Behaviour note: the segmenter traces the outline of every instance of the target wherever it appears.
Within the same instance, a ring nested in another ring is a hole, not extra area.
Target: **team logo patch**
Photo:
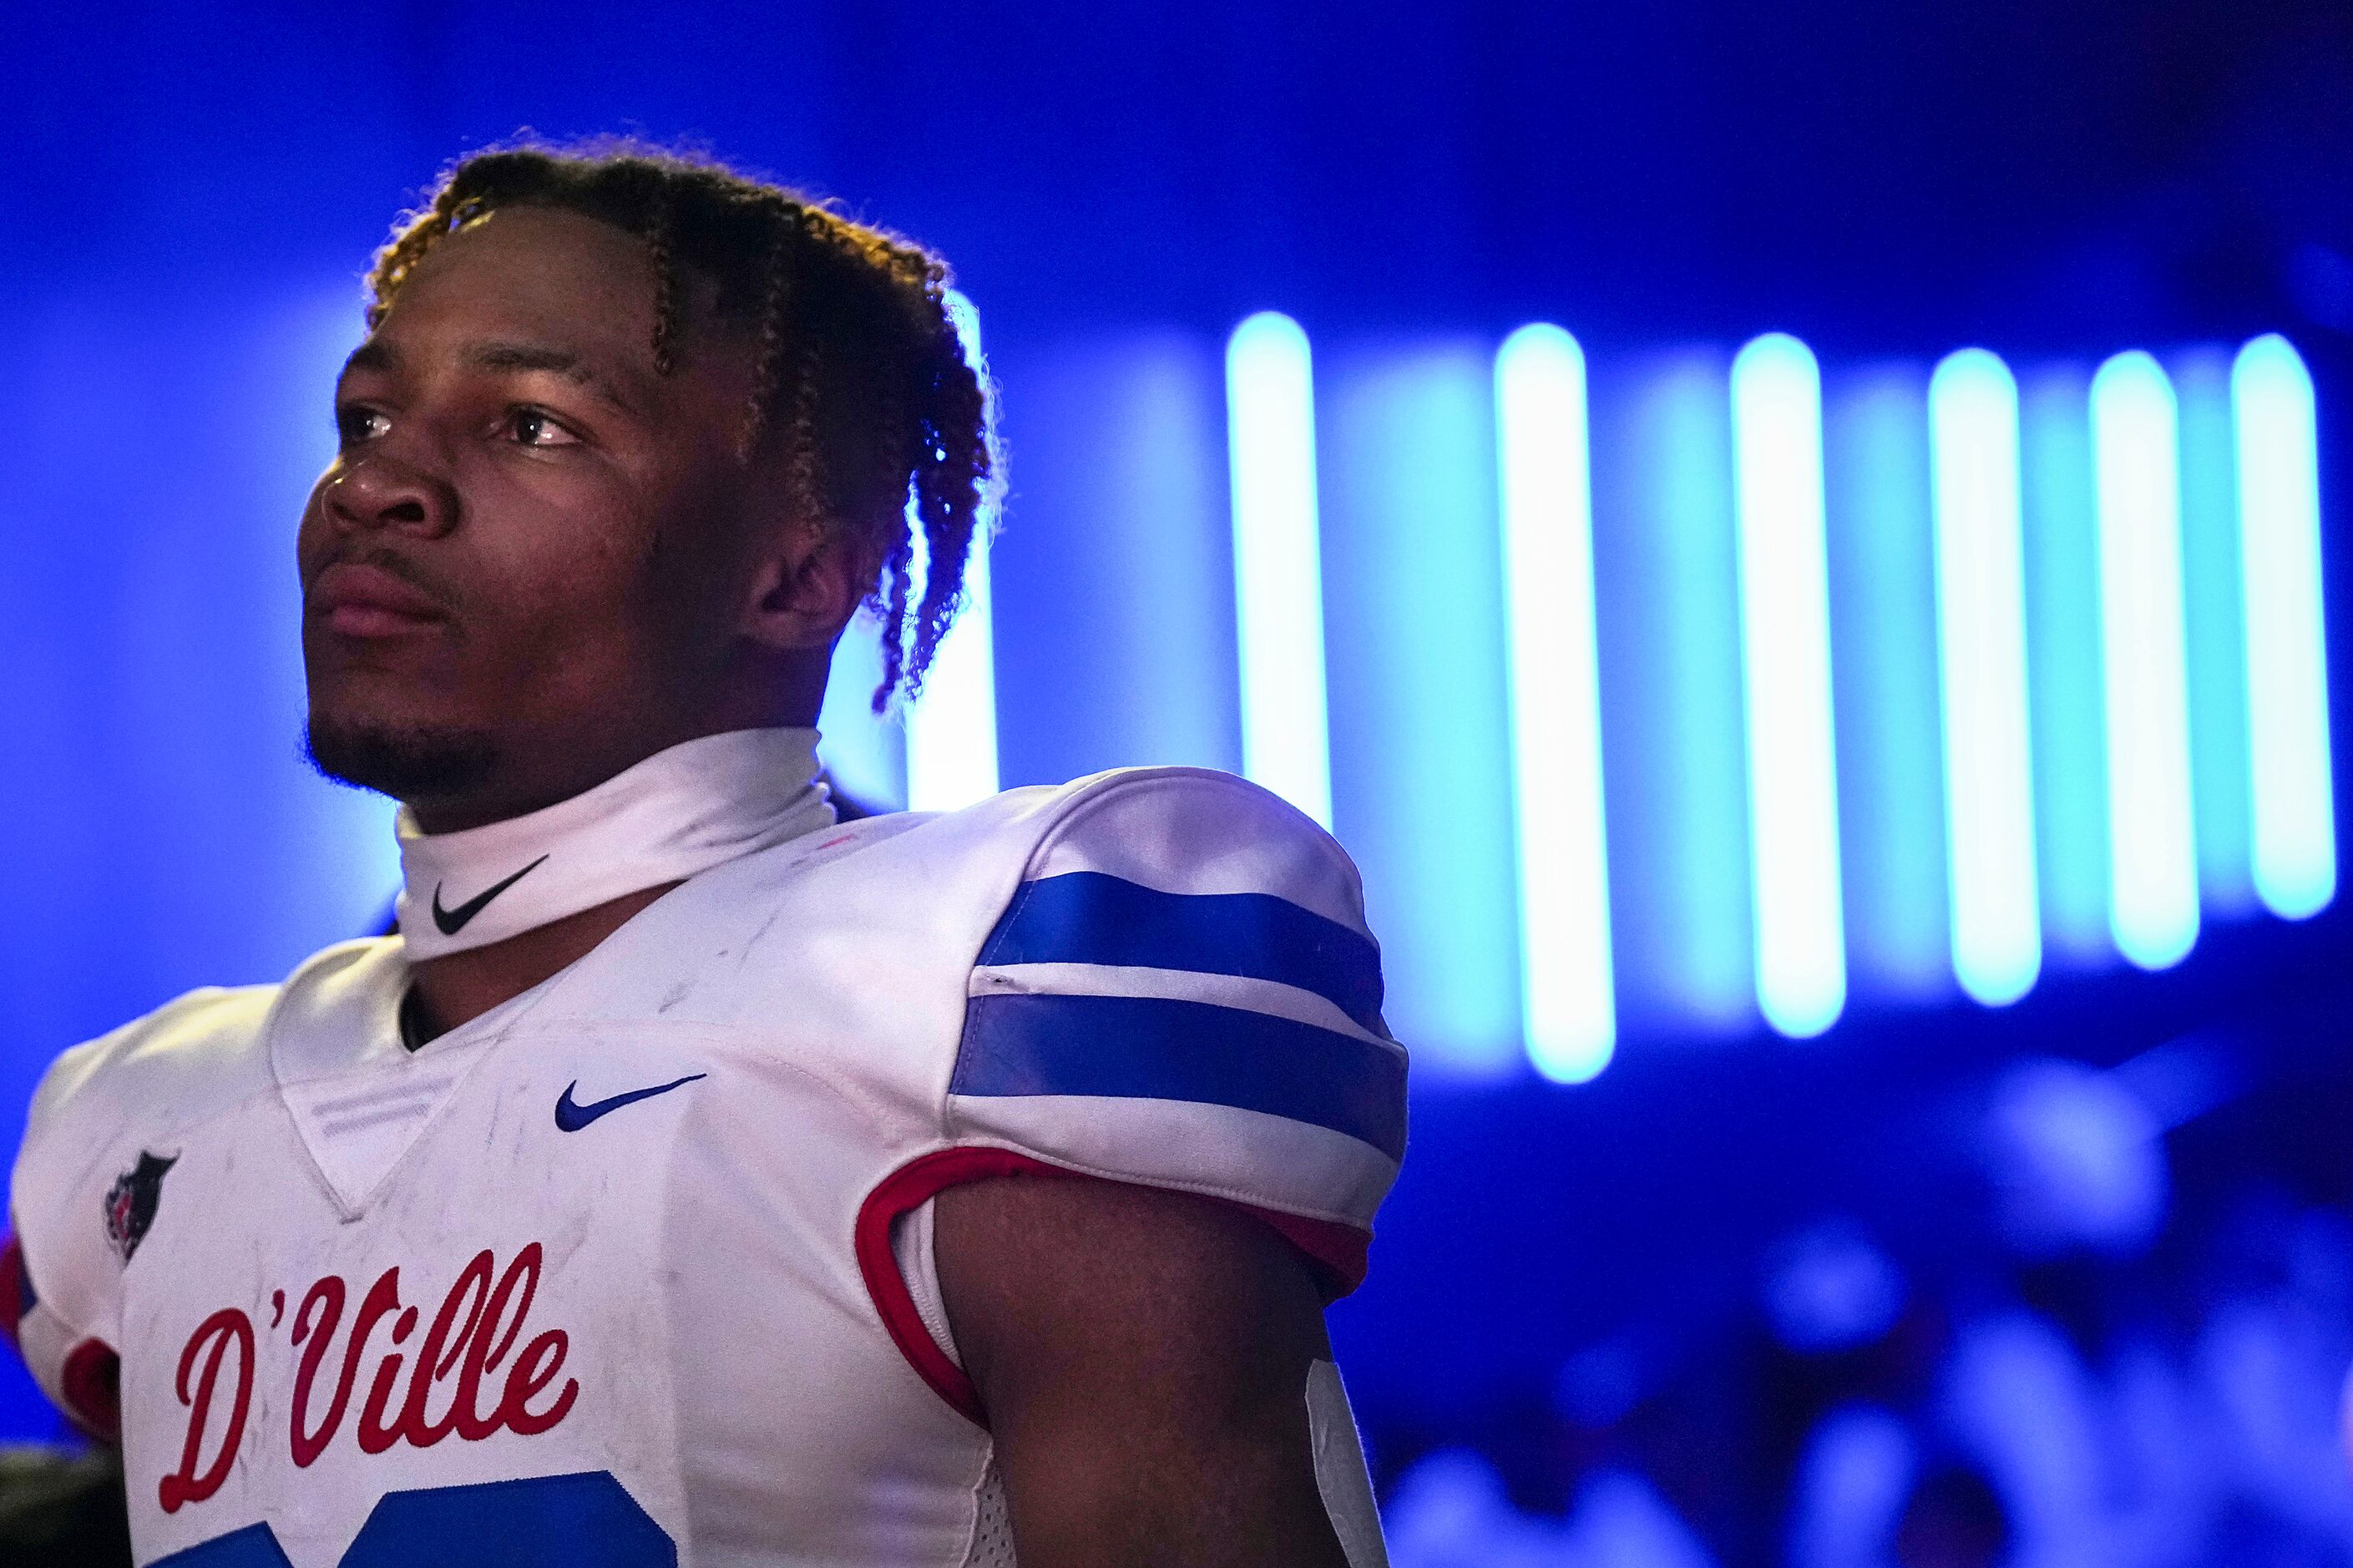
[[[104,1199],[104,1218],[107,1238],[127,1264],[150,1228],[157,1210],[163,1177],[176,1161],[142,1151],[135,1167],[116,1179]]]

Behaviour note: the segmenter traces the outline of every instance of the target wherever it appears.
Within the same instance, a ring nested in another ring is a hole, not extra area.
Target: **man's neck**
[[[423,831],[436,836],[466,831],[539,812],[586,793],[676,744],[718,731],[698,729],[690,732],[597,748],[568,739],[559,745],[514,744],[506,749],[524,753],[529,760],[513,759],[487,777],[470,782],[463,793],[410,795],[402,801]],[[550,761],[538,758],[537,752],[550,753]]]
[[[413,1047],[461,1026],[547,980],[596,948],[629,920],[680,883],[671,882],[635,891],[497,942],[420,961],[413,966],[411,994],[404,1004],[404,1030]]]

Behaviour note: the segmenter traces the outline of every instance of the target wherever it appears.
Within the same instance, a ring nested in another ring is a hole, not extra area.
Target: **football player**
[[[987,373],[962,347],[944,265],[921,248],[718,165],[642,149],[518,147],[460,162],[375,261],[365,336],[334,390],[339,447],[298,531],[311,757],[326,774],[401,800],[398,935],[330,947],[277,985],[196,992],[61,1058],[41,1084],[16,1173],[5,1313],[39,1384],[86,1427],[121,1440],[137,1559],[190,1568],[403,1564],[1281,1565],[1366,1568],[1383,1560],[1370,1490],[1321,1313],[1362,1277],[1371,1219],[1403,1152],[1405,1057],[1382,1026],[1378,963],[1352,863],[1326,835],[1275,798],[1223,773],[1155,767],[1011,792],[962,812],[838,823],[817,775],[815,724],[836,638],[869,595],[886,629],[886,697],[913,694],[957,603],[960,567],[999,487]],[[912,528],[930,566],[911,587]]]

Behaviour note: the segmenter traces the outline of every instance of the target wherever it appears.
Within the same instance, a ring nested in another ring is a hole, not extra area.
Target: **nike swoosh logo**
[[[569,1132],[580,1131],[602,1116],[632,1103],[663,1094],[708,1076],[702,1072],[678,1079],[670,1082],[626,1092],[582,1106],[573,1100],[573,1092],[577,1087],[576,1080],[567,1087],[554,1109],[554,1123],[561,1131]]]
[[[451,910],[442,907],[440,885],[437,884],[432,901],[432,913],[436,925],[443,935],[455,935],[490,903],[548,858],[543,856]]]

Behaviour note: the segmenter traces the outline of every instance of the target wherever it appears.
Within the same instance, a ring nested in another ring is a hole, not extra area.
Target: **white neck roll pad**
[[[659,752],[580,795],[524,816],[451,833],[426,834],[405,805],[396,820],[405,885],[397,903],[397,921],[411,963],[491,944],[641,889],[683,879],[702,870],[831,825],[836,818],[826,788],[817,781],[816,731],[776,728],[732,731],[692,740]]]

